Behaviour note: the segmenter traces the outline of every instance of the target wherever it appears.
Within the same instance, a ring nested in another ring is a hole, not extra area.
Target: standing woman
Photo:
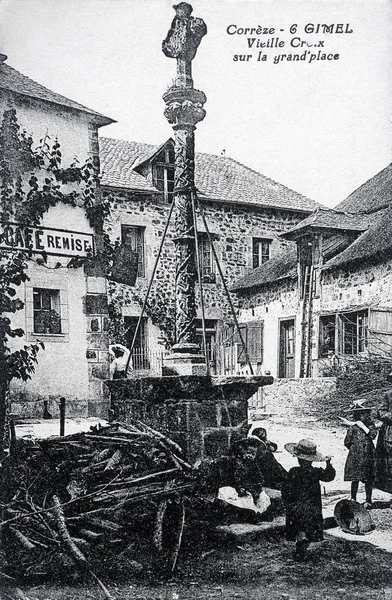
[[[366,498],[365,507],[369,509],[372,501],[372,490],[374,485],[375,473],[375,449],[373,441],[377,434],[377,430],[371,416],[371,412],[372,408],[364,406],[365,400],[356,400],[348,410],[352,411],[354,422],[348,429],[344,442],[349,451],[346,461],[344,473],[344,481],[351,481],[351,499],[356,501],[359,484],[362,481],[365,485]]]
[[[376,476],[375,487],[386,492],[392,493],[392,390],[386,392],[384,396],[383,402],[377,413],[377,417],[382,423],[379,433],[376,449]],[[392,382],[392,372],[387,377],[388,381]]]
[[[110,365],[110,371],[111,379],[117,379],[126,378],[127,375],[126,370],[128,359],[130,353],[129,349],[122,345],[118,343],[109,346],[109,353],[112,358]]]

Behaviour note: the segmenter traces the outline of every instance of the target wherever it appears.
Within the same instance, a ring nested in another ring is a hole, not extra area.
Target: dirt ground
[[[295,562],[292,558],[292,545],[284,540],[283,532],[273,531],[257,541],[241,544],[231,543],[185,553],[180,561],[178,574],[170,581],[156,582],[152,573],[148,573],[138,580],[129,578],[119,582],[104,581],[114,600],[195,600],[207,599],[292,600],[314,599],[327,600],[343,599],[388,600],[392,599],[392,554],[376,549],[368,544],[327,538],[309,549],[310,560],[304,564]],[[45,585],[22,588],[28,600],[98,600],[105,597],[95,584],[81,586]],[[17,596],[0,595],[3,600]]]
[[[254,541],[238,541],[216,540],[196,547],[191,543],[186,545],[180,556],[177,574],[169,581],[158,581],[153,573],[144,573],[136,579],[129,576],[121,581],[103,580],[114,600],[200,600],[204,599],[295,600],[313,599],[328,600],[342,599],[353,600],[392,600],[392,554],[363,541],[354,541],[329,537],[327,531],[324,542],[312,545],[309,550],[310,560],[304,564],[292,560],[293,545],[285,541],[283,530],[273,530]],[[270,439],[278,443],[279,450],[276,456],[287,469],[294,465],[293,459],[284,449],[284,443],[309,436],[317,441],[321,452],[332,455],[337,474],[335,481],[327,485],[323,493],[324,513],[333,512],[334,499],[349,493],[349,484],[343,481],[343,471],[346,454],[343,444],[344,428],[327,426],[320,423],[287,423],[271,419],[261,424],[268,428]],[[94,582],[82,585],[66,585],[53,582],[49,585],[23,586],[24,595],[30,600],[99,600],[105,596]],[[10,591],[3,589],[0,593],[1,600],[19,598]],[[359,501],[364,501],[361,487]],[[374,499],[382,499],[377,492]]]

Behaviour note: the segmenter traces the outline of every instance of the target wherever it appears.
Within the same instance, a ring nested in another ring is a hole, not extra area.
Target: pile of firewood
[[[177,560],[184,524],[184,494],[195,486],[192,467],[181,458],[181,449],[176,443],[142,423],[136,422],[134,426],[116,423],[105,427],[92,428],[90,432],[31,441],[20,439],[13,441],[9,455],[3,460],[0,472],[1,532],[4,572],[5,576],[32,578],[47,576],[52,578],[79,577],[89,574],[97,579],[96,573],[113,576],[125,572],[155,569],[172,572]]]

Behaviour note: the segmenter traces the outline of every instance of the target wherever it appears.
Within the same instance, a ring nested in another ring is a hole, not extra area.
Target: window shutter
[[[385,354],[390,355],[392,350],[392,310],[383,310],[375,308],[371,308],[369,312],[369,318],[368,345],[370,353]]]
[[[244,348],[239,335],[237,331],[236,335],[238,340],[237,353],[237,362],[241,364],[246,364],[246,355],[245,348]],[[246,324],[240,324],[240,326],[239,327],[245,344],[247,347],[247,328]]]
[[[138,257],[138,276],[142,277],[145,275],[144,270],[144,229],[138,228],[136,231],[136,250]]]
[[[247,346],[249,357],[251,363],[256,363],[260,364],[263,360],[263,334],[264,322],[253,322],[248,324]]]

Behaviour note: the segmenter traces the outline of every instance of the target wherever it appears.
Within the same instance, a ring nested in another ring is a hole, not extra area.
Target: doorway
[[[135,371],[142,370],[148,370],[150,367],[150,360],[147,342],[147,318],[142,318],[136,337],[132,353],[132,366]],[[126,330],[125,338],[127,347],[130,349],[138,321],[138,317],[130,317],[126,316],[124,319],[124,323]]]
[[[280,320],[279,329],[279,363],[278,374],[279,378],[295,378],[295,319]]]

